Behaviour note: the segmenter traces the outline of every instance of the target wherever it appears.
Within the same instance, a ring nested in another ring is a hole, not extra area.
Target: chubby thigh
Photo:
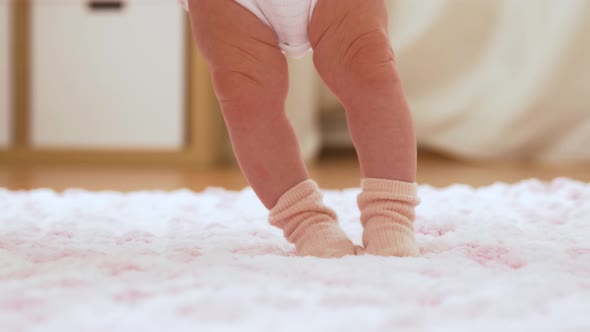
[[[312,46],[314,50],[314,62],[318,72],[327,85],[343,103],[346,110],[349,130],[359,158],[363,177],[389,179],[410,182],[416,181],[416,143],[409,106],[399,74],[396,68],[395,59],[388,34],[388,20],[385,0],[319,0],[311,20],[309,32]]]
[[[262,89],[267,92],[286,96],[286,88],[288,84],[286,60],[279,47],[277,38],[273,31],[249,11],[233,0],[194,0],[189,2],[193,33],[197,46],[210,67],[214,85],[220,102],[255,96],[254,92]]]

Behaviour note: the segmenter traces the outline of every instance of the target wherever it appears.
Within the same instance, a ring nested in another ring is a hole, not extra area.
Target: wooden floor
[[[23,190],[39,188],[48,188],[60,191],[69,188],[80,188],[90,190],[109,190],[124,191],[147,190],[171,190],[187,188],[198,192],[210,186],[236,190],[244,188],[247,184],[238,168],[230,166],[207,170],[142,167],[129,167],[49,166],[41,166],[29,167],[0,165],[0,187],[16,190]],[[487,163],[473,164],[456,161],[430,153],[421,152],[419,158],[418,183],[442,187],[457,183],[461,183],[477,186],[488,185],[498,181],[512,183],[525,179],[536,178],[546,181],[559,177],[568,177],[590,183],[590,169],[589,165],[559,166],[542,166],[530,164],[498,163]],[[324,189],[338,189],[355,187],[359,185],[360,172],[354,154],[347,153],[326,156],[309,166],[311,175]]]

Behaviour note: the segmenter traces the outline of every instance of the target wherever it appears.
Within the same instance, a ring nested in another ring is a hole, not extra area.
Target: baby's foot
[[[285,193],[271,210],[269,216],[270,224],[282,229],[286,239],[296,246],[297,254],[301,256],[312,256],[328,258],[340,257],[348,255],[355,255],[357,249],[338,224],[335,212],[323,203],[321,193],[316,183],[311,180],[306,180]]]
[[[412,228],[392,222],[382,222],[376,221],[367,224],[363,234],[363,242],[365,245],[365,253],[371,255],[404,257],[413,256],[418,256],[419,252],[416,243],[414,233]]]
[[[416,184],[384,179],[363,179],[362,184],[362,191],[358,197],[357,201],[361,211],[361,221],[364,228],[363,239],[366,253],[371,255],[404,257],[409,256],[417,256],[419,252],[415,240],[413,224],[415,217],[414,208],[420,202],[416,196]]]
[[[325,258],[337,258],[349,255],[356,255],[356,247],[335,221],[330,221],[310,225],[301,230],[301,234],[293,234],[294,243],[299,256],[313,256]]]

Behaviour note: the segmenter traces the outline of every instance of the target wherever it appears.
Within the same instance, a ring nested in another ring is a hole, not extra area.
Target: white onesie
[[[278,38],[280,47],[284,53],[291,57],[300,58],[306,55],[311,49],[308,34],[308,27],[314,10],[318,0],[233,0],[253,13],[264,23],[272,29]],[[180,0],[187,10],[187,0]]]

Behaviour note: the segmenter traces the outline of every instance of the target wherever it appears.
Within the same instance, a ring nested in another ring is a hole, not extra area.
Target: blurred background
[[[192,43],[187,15],[174,0],[0,0],[0,187],[19,189],[47,187],[59,190],[72,187],[123,190],[191,188],[197,190],[213,185],[237,190],[247,185],[236,165],[211,86],[207,69]],[[391,38],[399,68],[412,109],[419,146],[419,182],[442,186],[458,183],[484,185],[499,181],[512,182],[534,177],[546,180],[562,176],[590,182],[590,0],[388,0]],[[312,174],[325,188],[357,187],[360,176],[341,105],[319,79],[309,56],[301,60],[290,60],[291,91],[286,106]]]

